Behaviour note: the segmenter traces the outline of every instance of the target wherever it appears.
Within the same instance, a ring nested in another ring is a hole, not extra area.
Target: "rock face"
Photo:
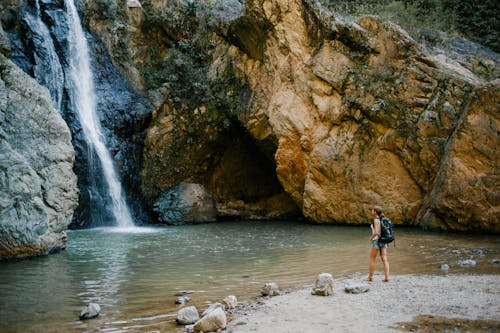
[[[74,213],[71,228],[81,228],[111,225],[114,219],[111,200],[101,164],[92,145],[88,144],[72,100],[74,86],[68,75],[69,54],[68,49],[68,23],[64,1],[37,1],[39,8],[35,9],[35,2],[8,0],[0,3],[0,24],[5,34],[0,30],[0,51],[5,50],[10,53],[11,60],[42,85],[48,87],[57,109],[70,128],[75,155],[74,170],[78,176],[79,204]],[[150,118],[151,107],[143,93],[138,91],[126,81],[117,68],[113,65],[105,47],[100,39],[87,34],[87,38],[94,81],[96,110],[106,145],[112,156],[116,172],[124,187],[127,199],[136,221],[148,222],[150,210],[144,209],[144,201],[140,192],[140,173],[144,136],[144,126]],[[110,18],[111,9],[117,7],[109,3],[98,2],[100,14]],[[9,46],[3,42],[5,38],[10,42]],[[82,2],[75,1],[77,5],[83,5]]]
[[[317,11],[306,1],[247,1],[245,15],[233,21],[214,52],[211,73],[231,75],[246,83],[252,93],[247,112],[238,114],[240,121],[256,140],[276,143],[274,157],[279,181],[308,219],[318,222],[361,223],[371,218],[370,209],[375,204],[381,204],[396,223],[456,230],[500,231],[498,190],[500,162],[497,148],[499,141],[499,81],[483,83],[471,72],[448,59],[427,54],[401,29],[389,23],[383,23],[374,17],[363,17],[356,22],[348,23],[320,17]],[[260,38],[248,38],[252,31]]]
[[[214,199],[219,216],[231,218],[274,218],[294,216],[298,212],[309,220],[322,223],[366,223],[375,204],[381,204],[395,223],[442,229],[499,232],[499,136],[499,81],[494,79],[499,72],[495,61],[486,63],[492,76],[485,81],[465,67],[442,55],[435,56],[423,49],[405,32],[393,24],[368,16],[353,22],[344,22],[330,16],[306,0],[270,0],[226,1],[216,8],[205,5],[189,6],[182,2],[135,1],[115,2],[103,11],[100,2],[84,2],[85,22],[91,33],[99,36],[111,56],[113,62],[134,86],[145,91],[153,108],[151,117],[141,117],[140,125],[146,127],[143,156],[136,158],[141,168],[140,190],[150,208],[166,190],[182,182],[202,184]],[[236,4],[231,10],[226,3]],[[135,177],[131,184],[140,184]]]
[[[71,221],[77,201],[76,177],[72,170],[74,159],[74,153],[71,143],[71,135],[65,122],[54,108],[47,89],[43,88],[0,53],[0,259],[46,254],[66,247],[66,229]]]

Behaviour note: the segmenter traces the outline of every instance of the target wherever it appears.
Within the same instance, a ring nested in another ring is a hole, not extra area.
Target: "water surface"
[[[191,289],[192,304],[202,309],[210,302],[218,301],[233,293],[240,300],[247,301],[258,294],[264,282],[277,282],[282,288],[297,287],[312,283],[319,272],[330,272],[336,277],[367,271],[370,231],[368,227],[354,227],[315,225],[293,222],[227,222],[223,223],[172,227],[129,229],[124,230],[103,228],[68,232],[68,246],[65,251],[50,256],[26,260],[0,263],[0,332],[170,332],[175,330],[175,316],[180,307],[174,304],[177,292]],[[397,228],[397,244],[388,248],[392,274],[422,273],[433,274],[445,274],[438,268],[442,262],[450,265],[449,273],[500,273],[500,265],[490,263],[492,259],[500,257],[500,241],[497,236],[433,233],[426,233],[419,230]],[[101,314],[98,318],[82,322],[77,319],[81,307],[90,302],[101,304]],[[458,261],[471,258],[477,261],[476,267],[458,267]],[[381,271],[382,266],[379,259],[375,270]]]

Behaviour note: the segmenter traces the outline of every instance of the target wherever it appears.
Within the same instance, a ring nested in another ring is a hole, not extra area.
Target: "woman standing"
[[[387,244],[382,244],[379,247],[378,241],[380,234],[380,221],[384,215],[381,207],[376,205],[373,209],[373,213],[376,217],[371,225],[372,233],[370,238],[371,244],[370,260],[369,271],[369,275],[367,281],[371,282],[373,279],[375,264],[377,253],[381,252],[380,253],[384,268],[384,273],[385,277],[384,282],[389,282],[389,263],[387,257]]]

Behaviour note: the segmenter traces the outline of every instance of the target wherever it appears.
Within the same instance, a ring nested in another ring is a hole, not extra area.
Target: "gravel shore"
[[[287,292],[283,295],[270,298],[260,298],[255,302],[240,306],[235,312],[227,330],[237,333],[252,332],[274,333],[297,332],[325,333],[330,332],[364,333],[377,332],[426,331],[413,328],[410,324],[417,316],[428,315],[427,318],[457,318],[479,320],[485,320],[484,330],[464,330],[475,332],[495,332],[500,326],[500,275],[406,275],[392,276],[389,283],[382,282],[383,276],[375,275],[374,281],[369,284],[370,288],[368,292],[359,294],[349,294],[344,291],[344,283],[349,282],[362,282],[365,276],[355,275],[346,278],[334,279],[333,296],[311,296],[311,286]],[[462,332],[462,330],[452,330],[449,332]],[[447,326],[454,326],[448,322]]]

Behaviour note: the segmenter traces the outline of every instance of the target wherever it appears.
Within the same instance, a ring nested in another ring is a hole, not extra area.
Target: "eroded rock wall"
[[[353,22],[344,22],[304,0],[247,0],[243,10],[232,11],[225,22],[210,28],[210,18],[182,1],[171,5],[153,0],[117,2],[122,22],[87,15],[91,31],[102,36],[115,62],[132,81],[147,90],[154,107],[151,122],[146,134],[141,189],[151,203],[165,190],[183,181],[203,183],[218,202],[219,211],[243,211],[251,206],[240,197],[249,196],[258,203],[254,192],[241,195],[242,189],[252,182],[275,182],[272,176],[252,180],[253,169],[272,168],[280,185],[259,195],[274,203],[282,194],[291,199],[305,217],[312,221],[326,223],[363,223],[370,218],[372,205],[381,204],[396,223],[455,230],[498,231],[498,156],[495,148],[498,144],[498,81],[485,82],[466,68],[443,56],[433,56],[418,45],[407,33],[396,26],[373,17],[365,17]],[[239,182],[228,179],[222,174],[246,159],[233,151],[240,136],[230,129],[242,126],[253,144],[271,163],[251,163],[242,175],[247,181]],[[258,208],[266,216],[277,209],[275,204]],[[203,55],[191,57],[193,51]]]
[[[353,24],[320,17],[307,1],[247,1],[245,16],[233,22],[227,35],[222,37],[215,54],[211,71],[213,75],[234,75],[249,85],[252,95],[248,112],[239,115],[240,121],[258,141],[274,136],[276,170],[281,183],[308,219],[318,222],[360,223],[370,218],[371,206],[381,204],[396,222],[458,230],[498,231],[498,155],[493,147],[498,144],[498,81],[483,86],[471,72],[447,59],[429,56],[401,29],[389,23],[383,23],[374,17],[364,17]],[[247,26],[267,27],[261,38],[247,38]],[[262,50],[256,53],[247,50]]]
[[[74,152],[71,143],[71,134],[65,122],[54,108],[48,90],[42,87],[4,56],[0,54],[0,259],[46,254],[66,247],[66,230],[72,218],[78,199],[76,181],[76,177],[72,170],[74,159]]]

